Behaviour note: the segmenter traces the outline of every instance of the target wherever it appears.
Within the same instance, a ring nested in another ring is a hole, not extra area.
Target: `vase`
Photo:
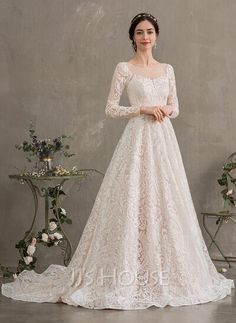
[[[52,162],[53,158],[51,157],[42,157],[41,156],[40,161],[43,162],[43,167],[42,167],[45,172],[50,172],[52,169]]]

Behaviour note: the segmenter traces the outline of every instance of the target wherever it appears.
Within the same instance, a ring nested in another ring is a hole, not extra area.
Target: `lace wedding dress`
[[[200,228],[191,196],[180,151],[171,120],[178,116],[179,110],[174,70],[170,64],[160,63],[151,68],[143,68],[133,65],[129,62],[118,62],[114,73],[106,107],[106,115],[115,118],[128,118],[127,124],[114,152],[77,248],[68,267],[52,264],[41,275],[33,271],[23,271],[13,282],[2,285],[2,294],[13,299],[34,302],[57,302],[60,298],[64,303],[96,309],[110,308],[127,310],[147,308],[151,306],[162,307],[167,305],[176,306],[196,304],[219,300],[231,294],[231,290],[234,286],[234,281],[226,278],[217,271],[209,256]],[[155,121],[152,116],[140,114],[140,106],[162,106],[171,105],[173,109],[172,114],[161,122]],[[123,89],[127,90],[130,106],[120,106],[120,99]]]

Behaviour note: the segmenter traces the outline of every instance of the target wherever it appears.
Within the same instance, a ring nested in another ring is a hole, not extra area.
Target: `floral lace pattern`
[[[166,64],[165,74],[154,79],[133,73],[129,68],[127,62],[119,62],[116,67],[113,77],[105,111],[108,117],[130,118],[116,147],[76,250],[68,267],[53,264],[42,273],[23,271],[14,282],[2,284],[2,294],[13,299],[37,302],[57,302],[60,297],[64,303],[96,309],[110,308],[127,310],[147,308],[151,306],[163,307],[167,305],[176,306],[196,304],[219,300],[230,294],[235,282],[218,273],[211,260],[203,238],[194,207],[177,139],[170,119],[178,116],[179,108],[173,66]],[[170,117],[165,117],[163,122],[154,121],[152,117],[140,113],[141,105],[172,105],[173,111]],[[130,101],[130,106],[119,106],[120,98],[125,87]]]
[[[164,106],[169,105],[172,107],[173,111],[169,118],[176,118],[179,113],[179,105],[177,96],[175,76],[173,67],[169,64],[165,64],[165,74],[151,78],[131,71],[127,62],[119,62],[116,67],[112,79],[111,86],[105,111],[106,115],[114,118],[119,117],[124,117],[128,118],[140,115],[140,106]],[[121,95],[125,87],[126,87],[131,106],[127,107],[119,105]]]

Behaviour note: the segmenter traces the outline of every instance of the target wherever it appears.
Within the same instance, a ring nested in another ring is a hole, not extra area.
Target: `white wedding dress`
[[[226,278],[217,271],[209,256],[201,231],[191,196],[181,155],[171,120],[178,116],[179,110],[174,70],[170,64],[162,63],[151,68],[143,68],[133,65],[129,62],[119,62],[115,69],[106,107],[106,115],[115,118],[128,118],[127,124],[114,152],[77,248],[68,267],[52,264],[41,275],[33,271],[23,271],[13,282],[2,285],[2,294],[13,299],[34,302],[57,302],[60,298],[65,303],[75,306],[97,309],[111,308],[127,310],[148,308],[153,305],[157,307],[189,305],[219,300],[231,294],[231,290],[234,286],[234,281]],[[155,121],[152,116],[140,114],[140,106],[162,106],[171,105],[173,109],[172,114],[161,122]],[[120,96],[126,88],[130,103],[128,107],[120,105]]]

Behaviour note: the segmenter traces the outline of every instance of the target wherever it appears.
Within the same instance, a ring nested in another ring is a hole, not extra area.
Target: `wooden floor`
[[[151,307],[143,310],[130,310],[126,311],[109,309],[103,310],[95,310],[71,306],[61,303],[54,304],[48,303],[39,304],[12,300],[5,297],[0,294],[0,323],[46,323],[53,322],[58,323],[62,322],[69,323],[88,322],[95,323],[99,322],[104,323],[108,322],[117,323],[131,323],[146,322],[150,323],[155,322],[161,322],[174,323],[178,322],[183,323],[236,323],[236,300],[235,289],[232,289],[232,295],[227,297],[220,301],[188,306],[172,307],[168,306],[164,308]],[[236,279],[236,264],[234,267],[229,269],[224,275],[228,278]],[[9,281],[9,279],[0,278],[1,283]]]

